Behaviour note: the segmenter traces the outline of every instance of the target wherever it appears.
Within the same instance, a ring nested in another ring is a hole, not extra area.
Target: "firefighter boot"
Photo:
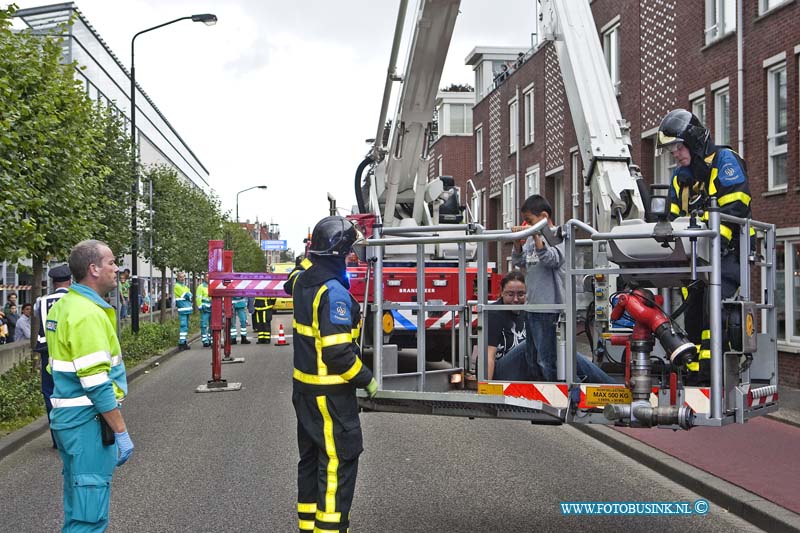
[[[245,345],[246,344],[251,344],[251,340],[250,342],[246,335],[242,335],[241,338],[241,344]]]

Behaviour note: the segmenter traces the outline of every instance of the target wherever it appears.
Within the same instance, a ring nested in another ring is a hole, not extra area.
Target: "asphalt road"
[[[640,531],[758,531],[753,526],[712,504],[706,516],[562,516],[559,501],[696,501],[698,496],[571,427],[534,426],[526,422],[362,413],[365,445],[351,518],[351,532],[429,532]],[[131,460],[114,474],[110,532],[295,532],[295,466],[297,460],[294,413],[291,403],[291,347],[235,346],[233,356],[246,358],[245,364],[223,365],[223,378],[244,383],[239,392],[196,394],[194,388],[210,379],[210,350],[195,347],[170,359],[133,382],[123,411],[136,448]],[[62,518],[60,462],[56,451],[49,448],[49,435],[43,435],[0,462],[0,531],[35,532],[59,531]]]

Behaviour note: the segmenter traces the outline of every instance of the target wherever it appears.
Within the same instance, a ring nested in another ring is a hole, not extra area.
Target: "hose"
[[[359,211],[361,214],[367,213],[366,205],[363,198],[362,185],[362,175],[365,168],[372,163],[372,158],[368,156],[358,165],[355,175],[355,194]]]

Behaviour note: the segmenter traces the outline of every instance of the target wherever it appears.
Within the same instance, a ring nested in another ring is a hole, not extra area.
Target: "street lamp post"
[[[138,267],[138,237],[137,210],[139,182],[137,160],[136,123],[136,107],[135,54],[135,40],[140,35],[183,20],[191,20],[195,22],[202,22],[207,25],[214,25],[217,21],[217,17],[212,14],[198,14],[178,18],[143,30],[135,34],[131,40],[131,50],[130,79],[131,83],[130,92],[131,109],[130,113],[131,121],[131,151],[134,181],[132,189],[131,208],[131,226],[132,232],[131,255],[132,260],[129,299],[131,303],[131,328],[134,333],[139,333],[139,290]]]
[[[240,191],[236,193],[236,219],[237,225],[239,222],[239,195],[244,192],[246,192],[253,189],[267,189],[267,185],[260,185],[258,186],[254,186]]]

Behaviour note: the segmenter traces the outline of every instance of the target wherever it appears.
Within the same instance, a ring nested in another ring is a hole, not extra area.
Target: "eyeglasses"
[[[525,298],[526,296],[526,292],[524,291],[519,291],[515,292],[509,291],[503,291],[502,295],[506,297],[513,298]]]

